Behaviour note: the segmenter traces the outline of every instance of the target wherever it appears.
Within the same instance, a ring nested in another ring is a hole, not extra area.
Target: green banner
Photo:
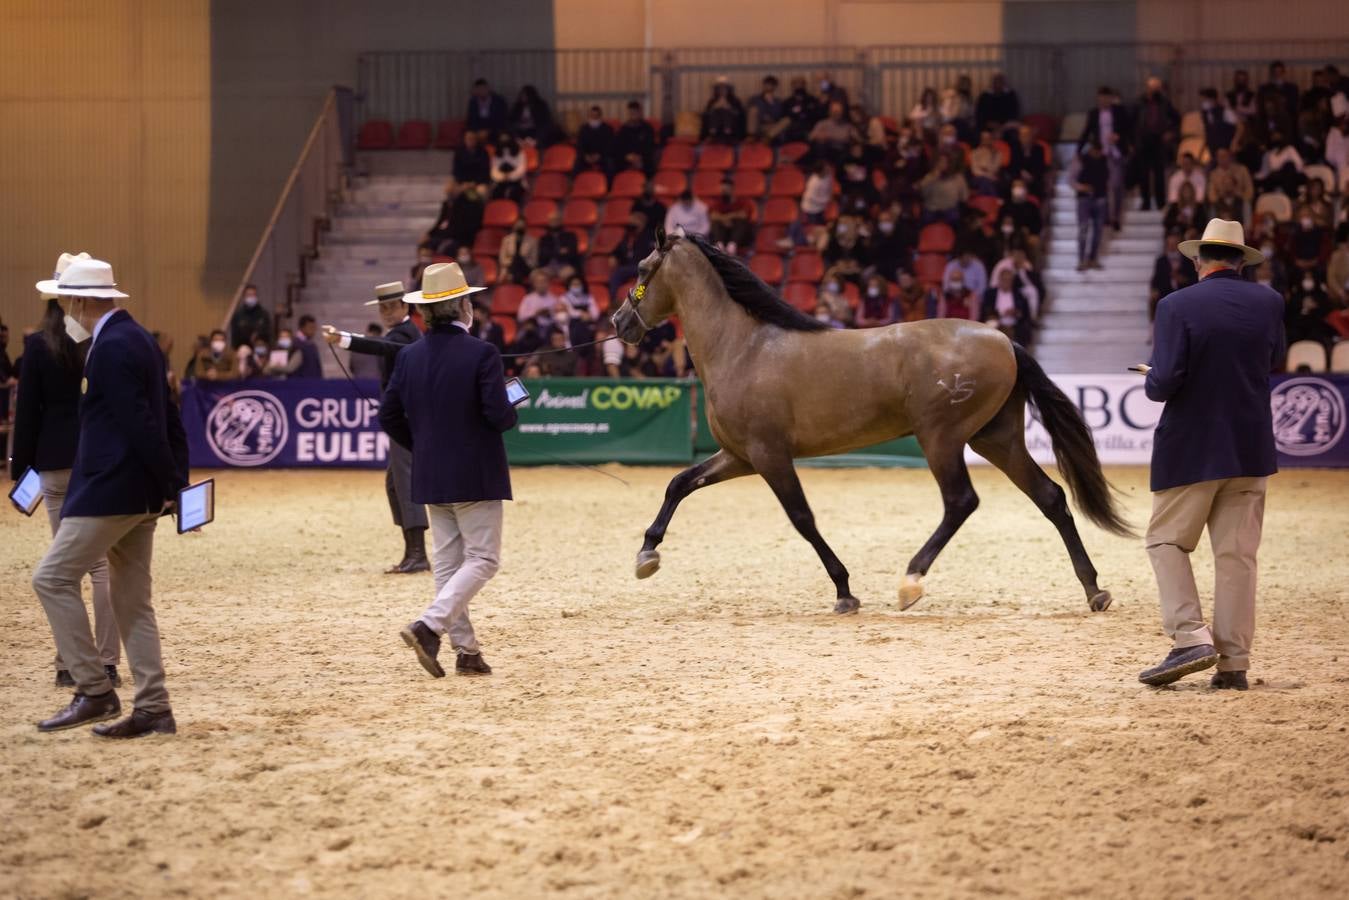
[[[504,436],[510,463],[520,465],[547,465],[565,461],[590,464],[612,462],[636,464],[687,464],[693,459],[693,423],[692,396],[693,382],[669,379],[622,380],[582,378],[526,379],[531,398],[519,407],[519,425]]]

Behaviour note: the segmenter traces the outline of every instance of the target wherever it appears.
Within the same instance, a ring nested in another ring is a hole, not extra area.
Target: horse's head
[[[657,277],[662,265],[678,238],[677,234],[667,239],[663,228],[658,226],[656,232],[656,245],[651,254],[639,264],[637,280],[626,296],[622,305],[611,317],[618,338],[629,344],[637,344],[649,330],[671,316],[674,311],[674,293],[670,286],[670,279]]]

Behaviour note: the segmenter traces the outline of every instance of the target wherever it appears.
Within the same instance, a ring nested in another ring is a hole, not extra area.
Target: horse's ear
[[[666,240],[666,234],[663,225],[657,225],[655,235],[655,243],[657,248],[663,248]]]

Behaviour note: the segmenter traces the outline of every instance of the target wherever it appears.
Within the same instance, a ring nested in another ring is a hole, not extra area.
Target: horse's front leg
[[[640,579],[652,576],[660,568],[660,556],[656,548],[663,540],[669,524],[679,503],[687,496],[700,488],[753,473],[754,466],[722,449],[705,461],[689,468],[675,476],[669,484],[664,502],[654,521],[645,533],[645,541],[636,561],[636,576]]]

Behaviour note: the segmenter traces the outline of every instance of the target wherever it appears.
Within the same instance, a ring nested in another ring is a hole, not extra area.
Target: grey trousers
[[[55,539],[33,575],[32,585],[45,610],[59,650],[81,694],[102,694],[112,689],[95,648],[80,590],[82,577],[100,557],[108,558],[112,607],[136,685],[134,708],[157,713],[170,709],[165,682],[158,629],[151,598],[152,588],[151,569],[154,533],[159,519],[157,513],[98,517],[69,517],[62,519]]]
[[[386,491],[394,523],[402,529],[428,528],[428,520],[425,506],[411,501],[411,474],[412,456],[411,451],[395,443],[389,445],[389,454],[386,472]]]
[[[93,564],[88,573],[92,584],[96,643],[102,664],[116,666],[120,663],[121,644],[110,599],[108,566],[106,558],[101,558]],[[52,535],[56,535],[60,522],[60,515],[72,470],[65,469],[40,472],[40,478],[44,501]],[[67,669],[58,650],[55,660],[55,669],[62,670]]]
[[[435,504],[428,506],[434,547],[432,564],[437,595],[419,619],[437,633],[448,636],[456,653],[478,654],[479,647],[468,613],[469,602],[498,571],[502,536],[503,501],[496,500],[467,503]]]

